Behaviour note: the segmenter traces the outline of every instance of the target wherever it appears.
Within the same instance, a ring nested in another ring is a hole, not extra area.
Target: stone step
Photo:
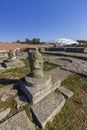
[[[62,94],[58,94],[54,92],[51,93],[43,99],[43,100],[36,104],[32,105],[31,110],[32,108],[32,112],[36,118],[40,127],[42,127],[44,129],[45,126],[48,121],[52,121],[55,115],[60,112],[63,107],[65,103],[65,100],[63,95]]]
[[[8,119],[8,120],[3,123],[0,124],[0,130],[35,130],[35,126],[33,124],[28,118],[25,112],[26,111],[22,111],[12,117]]]
[[[19,84],[20,87],[20,88],[28,99],[30,99],[28,100],[34,104],[38,103],[40,101],[50,93],[56,89],[56,88],[60,86],[61,80],[56,80],[58,81],[52,82],[50,80],[49,84],[48,84],[44,86],[40,86],[40,85],[36,87],[32,87],[27,85],[26,82],[22,81],[20,81],[20,84],[19,82],[20,85]]]
[[[68,98],[71,98],[72,97],[74,93],[70,90],[62,86],[60,87],[58,87],[58,89],[62,94]]]

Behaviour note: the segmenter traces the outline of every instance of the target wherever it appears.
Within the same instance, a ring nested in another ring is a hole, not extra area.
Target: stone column
[[[39,53],[37,49],[35,50],[29,50],[28,53],[29,57],[30,69],[33,77],[42,78],[44,76],[43,71],[43,61],[41,53]]]
[[[12,49],[8,51],[8,61],[14,61],[16,58],[15,50],[13,49]]]

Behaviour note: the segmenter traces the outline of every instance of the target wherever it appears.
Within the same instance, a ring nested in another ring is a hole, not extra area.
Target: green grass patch
[[[14,72],[18,69],[16,68],[10,68],[12,69],[8,69],[2,72],[1,74],[7,73]]]
[[[55,93],[60,94],[60,92],[58,89],[54,90],[54,92],[57,92]]]
[[[0,88],[1,88],[5,85],[2,84],[0,84]]]
[[[44,56],[54,56],[54,54],[44,53],[41,54]]]
[[[2,78],[11,79],[9,78],[14,79],[19,79],[23,77],[30,72],[28,59],[20,59],[24,62],[25,66],[24,67],[20,67],[12,68],[6,70],[0,73],[0,77]]]
[[[79,112],[78,109],[75,105],[72,100],[68,99],[67,98],[66,103],[63,109],[60,113],[61,114],[57,114],[54,119],[53,122],[49,122],[46,127],[45,130],[82,130],[83,128],[82,123],[83,125],[84,116],[81,112],[80,114],[80,110]]]
[[[33,119],[30,106],[28,103],[25,107],[24,105],[24,109],[27,115],[31,122],[33,122]]]
[[[54,69],[58,67],[57,65],[47,62],[44,62],[43,69],[44,71],[48,71]]]
[[[8,80],[13,79],[19,79],[23,77],[28,73],[29,69],[30,68],[25,67],[22,67],[18,68],[13,68],[15,69],[11,68],[13,69],[8,69],[5,71],[1,73],[0,74],[0,78],[10,79]]]
[[[29,67],[29,60],[27,59],[23,59],[25,58],[21,59],[21,61],[23,61],[25,65],[25,67]]]
[[[83,89],[86,91],[87,91],[87,78],[86,77],[75,74],[70,76],[65,80],[63,81],[61,85],[64,86],[65,86],[72,89],[72,90],[76,92],[76,89],[82,88]]]
[[[12,79],[19,79],[23,77],[30,72],[29,63],[28,59],[20,59],[24,62],[25,66],[24,67],[16,68],[8,69],[1,73],[0,72],[0,76],[1,78]],[[46,62],[45,61],[43,65],[44,71],[48,71],[57,67],[57,65],[50,63]],[[3,86],[1,85],[0,85],[1,88]]]

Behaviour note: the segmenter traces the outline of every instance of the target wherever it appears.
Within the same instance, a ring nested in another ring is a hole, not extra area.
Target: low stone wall
[[[75,52],[84,53],[84,47],[67,47],[69,48],[65,48],[65,52]]]
[[[59,47],[55,47],[53,48],[45,48],[46,51],[58,51],[71,52],[84,53],[85,48],[83,47],[61,47],[57,48]]]
[[[49,51],[65,51],[65,47],[61,47],[57,48],[59,47],[55,47],[53,48],[47,48],[44,50]]]
[[[48,54],[50,54],[58,56],[62,56],[67,57],[77,58],[82,60],[86,60],[87,62],[87,54],[81,53],[76,53],[68,52],[64,52],[50,51],[46,51],[43,53]]]

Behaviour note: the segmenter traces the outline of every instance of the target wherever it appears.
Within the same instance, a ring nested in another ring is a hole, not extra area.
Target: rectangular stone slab
[[[20,112],[12,117],[8,119],[8,120],[3,123],[0,124],[0,130],[35,130],[35,128],[32,122],[31,123],[27,116],[25,112],[26,111],[21,111],[23,112]]]
[[[43,100],[36,104],[32,105],[31,110],[32,108],[32,111],[36,118],[40,127],[44,128],[46,124],[48,121],[52,121],[55,115],[60,112],[65,103],[65,100],[63,95],[61,94],[58,95],[57,93],[53,92],[51,93],[44,98]]]
[[[58,90],[64,95],[69,98],[71,98],[72,97],[74,93],[70,90],[62,86],[57,88],[59,89]]]

